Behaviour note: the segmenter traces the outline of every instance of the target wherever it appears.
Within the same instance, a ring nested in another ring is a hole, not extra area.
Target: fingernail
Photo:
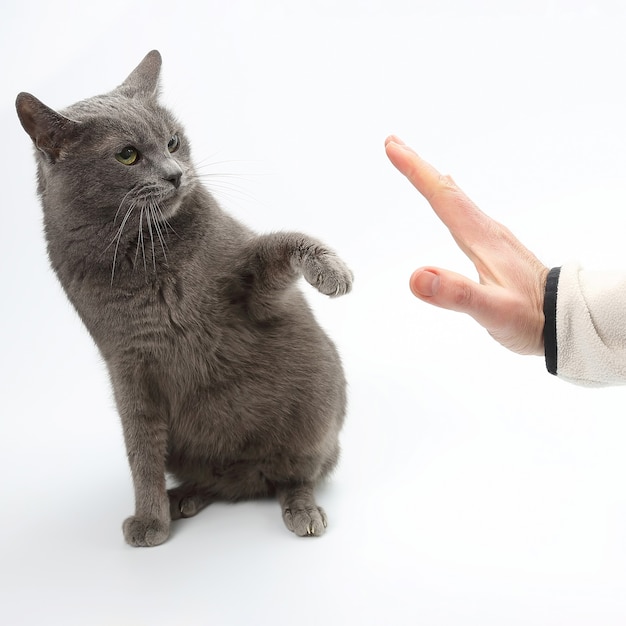
[[[431,297],[437,294],[440,284],[440,277],[436,274],[427,270],[422,270],[414,273],[411,279],[410,283],[412,291],[417,295],[425,297]]]
[[[400,150],[401,150],[412,155],[417,155],[416,151],[410,146],[400,141],[398,142],[393,142],[396,147]]]
[[[387,139],[386,143],[393,143],[399,146],[403,146],[405,145],[403,141],[398,137],[397,136],[392,134]]]

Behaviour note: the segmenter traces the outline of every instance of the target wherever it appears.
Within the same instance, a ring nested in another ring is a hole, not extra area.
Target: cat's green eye
[[[174,134],[170,139],[168,143],[168,149],[170,153],[173,153],[177,151],[180,146],[180,139],[178,135]]]
[[[136,163],[139,157],[139,153],[137,149],[131,146],[127,146],[115,155],[117,160],[121,163],[125,165],[132,165]]]

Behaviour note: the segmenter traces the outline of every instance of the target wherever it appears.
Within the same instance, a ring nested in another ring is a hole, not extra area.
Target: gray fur
[[[57,114],[29,94],[19,94],[16,105],[20,121],[37,147],[38,177],[50,261],[64,289],[91,334],[107,365],[122,423],[135,492],[136,511],[122,526],[127,543],[136,546],[154,546],[167,540],[171,520],[192,516],[211,502],[275,496],[280,501],[286,526],[299,536],[323,534],[327,516],[314,500],[314,487],[335,467],[339,453],[338,435],[344,418],[346,399],[344,376],[336,348],[316,322],[295,281],[302,276],[324,294],[338,296],[349,292],[353,276],[340,259],[323,244],[304,234],[289,232],[257,235],[223,212],[199,181],[191,162],[188,142],[179,122],[157,102],[161,57],[157,51],[150,52],[123,84],[108,94],[84,100]],[[134,165],[124,165],[115,157],[130,145],[139,150],[140,156]],[[181,146],[170,154],[168,142],[177,134]],[[175,478],[179,486],[166,490],[166,474]]]

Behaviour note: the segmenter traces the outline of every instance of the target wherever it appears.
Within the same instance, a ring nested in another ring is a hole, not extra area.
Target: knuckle
[[[446,175],[440,174],[430,196],[429,201],[432,201],[440,197],[444,197],[451,194],[458,194],[459,190],[458,186],[450,175]]]
[[[439,176],[439,187],[444,190],[456,190],[457,186],[455,182],[451,176],[447,174],[443,174]]]
[[[464,311],[471,307],[474,298],[472,288],[467,283],[460,283],[456,285],[452,295],[453,305],[457,310]]]

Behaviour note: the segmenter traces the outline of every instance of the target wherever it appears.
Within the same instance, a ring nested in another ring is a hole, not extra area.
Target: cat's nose
[[[163,179],[171,183],[175,188],[179,188],[181,183],[182,175],[182,170],[178,164],[174,162],[172,162],[163,173]]]
[[[182,176],[182,172],[179,172],[171,174],[169,176],[165,177],[165,181],[166,180],[173,184],[175,188],[179,188],[181,181]]]

